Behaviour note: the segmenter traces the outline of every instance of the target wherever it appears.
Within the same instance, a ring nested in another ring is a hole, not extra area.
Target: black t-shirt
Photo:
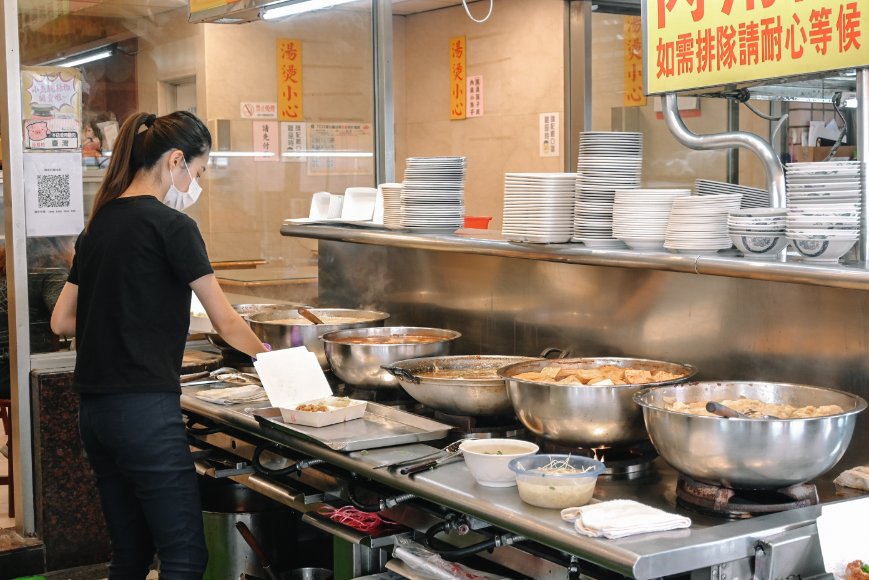
[[[192,218],[166,206],[153,195],[114,199],[100,209],[90,226],[77,240],[75,256],[68,281],[78,286],[76,321],[76,364],[73,388],[81,393],[180,392],[179,377],[190,318],[191,282],[213,272],[201,234]]]

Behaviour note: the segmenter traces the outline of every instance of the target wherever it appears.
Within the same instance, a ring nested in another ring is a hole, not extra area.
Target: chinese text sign
[[[643,67],[642,26],[641,18],[634,16],[624,16],[624,97],[623,106],[628,107],[640,107],[646,105],[646,98],[643,92],[643,77],[642,73]]]
[[[302,85],[302,44],[301,40],[285,39],[278,39],[277,44],[278,106],[278,118],[283,121],[300,121],[304,120]]]
[[[460,36],[451,38],[449,47],[450,59],[450,119],[456,120],[466,118],[466,36]]]
[[[869,65],[869,39],[867,33],[869,6],[865,0],[643,0],[646,63],[645,70],[646,95],[770,78],[785,77]]]

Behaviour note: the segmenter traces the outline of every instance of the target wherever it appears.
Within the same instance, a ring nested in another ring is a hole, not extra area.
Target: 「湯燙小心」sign
[[[773,78],[788,77],[869,65],[869,3],[865,0],[643,0],[645,75],[645,93],[655,94]]]

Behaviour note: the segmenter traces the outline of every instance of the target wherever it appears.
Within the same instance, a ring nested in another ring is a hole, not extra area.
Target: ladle
[[[758,415],[750,415],[739,412],[732,408],[717,402],[710,401],[706,403],[706,410],[709,412],[721,417],[728,418],[757,419],[779,419],[779,417],[768,415],[756,414]]]
[[[298,307],[297,312],[303,317],[309,321],[316,325],[321,325],[325,323],[312,312],[308,309],[304,307]]]

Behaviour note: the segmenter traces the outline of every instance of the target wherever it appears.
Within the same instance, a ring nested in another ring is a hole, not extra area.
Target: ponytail
[[[181,150],[187,163],[195,157],[208,153],[212,144],[210,132],[200,119],[186,111],[178,111],[161,117],[146,113],[138,113],[128,117],[120,127],[106,174],[97,192],[91,214],[85,229],[89,228],[100,209],[126,191],[139,171],[152,169],[166,152],[175,149]]]

